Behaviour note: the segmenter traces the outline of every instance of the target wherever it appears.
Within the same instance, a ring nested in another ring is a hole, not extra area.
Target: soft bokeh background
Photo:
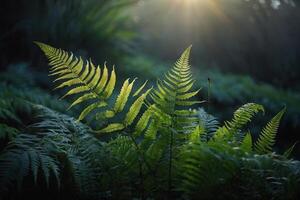
[[[186,47],[192,44],[193,48],[191,61],[197,86],[202,87],[201,99],[210,99],[210,102],[202,105],[206,110],[222,120],[230,118],[234,110],[241,105],[248,102],[262,103],[266,109],[266,114],[260,117],[251,125],[258,129],[283,107],[287,106],[287,111],[281,127],[276,146],[279,152],[294,144],[300,137],[298,131],[300,127],[300,2],[293,0],[84,0],[2,0],[0,8],[0,21],[1,25],[0,38],[0,93],[3,98],[16,98],[20,96],[35,96],[40,99],[57,98],[58,92],[51,91],[52,84],[47,74],[48,67],[45,58],[32,41],[41,41],[57,47],[72,51],[78,55],[89,58],[100,64],[107,62],[109,66],[115,64],[120,79],[137,76],[141,80],[149,80],[153,82],[167,70]],[[65,101],[60,101],[59,105],[51,106],[64,112]],[[300,149],[298,144],[295,149],[294,155],[299,157]]]

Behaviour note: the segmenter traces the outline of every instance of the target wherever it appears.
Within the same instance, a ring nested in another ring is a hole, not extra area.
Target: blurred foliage
[[[154,0],[150,1],[144,1],[137,6],[134,15],[137,29],[141,36],[140,40],[141,48],[146,52],[159,58],[173,60],[178,51],[193,43],[193,61],[198,65],[202,65],[209,69],[214,68],[218,68],[222,71],[247,74],[261,81],[267,82],[282,87],[295,90],[300,90],[300,58],[300,41],[299,37],[300,31],[299,25],[300,17],[300,10],[299,1],[289,0]]]
[[[3,65],[13,62],[22,61],[35,62],[35,64],[40,64],[36,58],[37,53],[32,43],[35,40],[45,41],[51,44],[78,51],[83,55],[87,56],[87,51],[90,52],[90,56],[104,60],[104,58],[117,60],[120,51],[127,50],[130,46],[130,40],[136,35],[130,29],[131,20],[125,11],[128,6],[137,2],[139,0],[87,0],[83,1],[79,0],[65,0],[61,1],[55,0],[5,0],[1,2],[0,12],[2,16],[0,20],[1,23],[0,44],[1,55],[0,60]]]

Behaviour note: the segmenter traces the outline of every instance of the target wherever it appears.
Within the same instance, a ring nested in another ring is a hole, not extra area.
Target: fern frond
[[[131,124],[132,124],[133,121],[136,117],[140,111],[145,99],[150,91],[152,89],[147,90],[144,94],[143,94],[135,100],[135,101],[131,106],[128,113],[126,114],[124,122],[126,125],[127,126]]]
[[[254,147],[256,152],[263,154],[269,153],[272,151],[272,147],[275,143],[275,139],[278,129],[281,119],[286,110],[286,108],[282,109],[277,115],[274,116],[271,120],[263,129],[258,139],[255,143],[255,145]]]
[[[114,106],[113,111],[116,113],[121,112],[124,108],[125,105],[132,90],[133,85],[135,81],[135,78],[130,84],[129,79],[127,79],[124,83],[121,89],[119,96],[118,96]]]
[[[112,132],[119,131],[127,127],[132,124],[135,119],[139,113],[144,102],[148,94],[151,90],[152,88],[146,91],[146,92],[136,99],[134,103],[131,106],[125,117],[125,119],[120,123],[116,123],[110,124],[106,127],[100,130],[99,133],[108,133]],[[116,104],[118,108],[123,107],[124,103],[124,99],[121,100],[122,97],[119,96],[117,99]],[[130,90],[128,94],[129,95],[132,86],[130,86],[131,84],[130,84],[127,86],[131,88],[128,89]],[[106,110],[106,113],[108,116],[109,112],[108,114]],[[126,94],[127,98],[129,97]],[[114,115],[114,113],[111,114]],[[117,100],[120,99],[119,101]],[[118,106],[117,104],[118,102]]]
[[[241,128],[248,123],[251,122],[252,117],[259,112],[264,112],[264,110],[263,106],[258,104],[252,103],[247,103],[235,111],[234,114],[232,121],[228,122],[227,121],[225,125],[230,131],[234,132]]]
[[[142,115],[138,121],[135,127],[135,131],[134,134],[136,137],[141,135],[140,134],[146,129],[146,128],[149,122],[150,121],[153,114],[153,107],[155,107],[155,105],[151,105]]]
[[[55,89],[67,87],[71,87],[68,91],[62,98],[73,95],[79,95],[71,104],[69,108],[85,102],[88,104],[81,112],[78,118],[79,121],[84,119],[88,114],[98,109],[105,107],[109,105],[109,99],[114,90],[116,82],[116,75],[114,66],[109,76],[109,72],[105,63],[103,69],[99,66],[95,67],[91,60],[84,62],[82,58],[78,58],[72,54],[60,49],[58,49],[42,43],[36,42],[37,45],[42,49],[49,60],[49,64],[52,66],[50,70],[50,75],[59,77],[54,81],[63,81]],[[128,78],[124,82],[112,109],[106,109],[104,112],[100,113],[102,118],[111,118],[123,111],[130,97],[136,79],[130,82]],[[138,98],[134,102],[126,116],[124,122],[120,123],[110,124],[98,132],[98,133],[119,131],[132,124],[134,120],[140,111],[148,92],[146,92]],[[146,84],[146,82],[132,95],[135,96],[142,91]]]
[[[82,57],[78,59],[78,58],[72,54],[60,49],[57,49],[48,45],[42,43],[36,42],[36,43],[41,49],[45,54],[49,60],[49,65],[52,66],[50,72],[50,76],[59,76],[54,82],[60,81],[64,81],[55,88],[56,89],[67,87],[72,87],[68,91],[62,98],[73,95],[80,94],[80,96],[73,101],[69,108],[81,103],[93,100],[101,103],[95,103],[91,106],[88,107],[83,110],[79,117],[79,121],[85,118],[87,114],[96,109],[107,105],[106,101],[111,95],[115,87],[116,79],[116,75],[114,67],[109,76],[108,71],[106,64],[105,63],[102,71],[100,66],[95,67],[91,61],[83,61]],[[121,107],[117,109],[121,109]]]
[[[39,121],[38,123],[32,125],[32,128],[44,136],[41,143],[44,144],[43,149],[51,150],[51,154],[46,155],[50,155],[54,154],[53,158],[57,159],[55,156],[58,152],[60,160],[65,167],[64,171],[68,169],[67,173],[73,177],[75,181],[75,186],[79,188],[80,194],[90,197],[95,197],[99,195],[99,191],[98,176],[100,172],[100,163],[98,162],[103,156],[103,150],[102,143],[90,133],[88,127],[68,116],[56,112],[42,106],[34,105],[38,113],[37,117]],[[45,164],[38,163],[38,168],[44,169],[46,175],[57,177],[59,174],[50,171],[50,175],[46,167],[48,162],[45,158]],[[49,163],[50,167],[53,164]],[[31,170],[36,172],[36,169]]]
[[[149,95],[156,106],[156,107],[152,112],[152,118],[156,118],[156,121],[161,121],[160,126],[168,126],[173,128],[179,133],[191,133],[195,126],[196,117],[196,113],[191,112],[185,108],[188,106],[192,106],[199,103],[201,103],[204,101],[195,101],[190,99],[195,96],[199,93],[200,89],[195,91],[190,91],[193,86],[194,82],[190,68],[189,61],[189,57],[191,49],[191,46],[184,51],[180,57],[175,63],[172,69],[169,70],[165,75],[163,80],[158,80],[156,86],[158,87],[152,91]]]
[[[173,114],[176,109],[175,106],[191,106],[198,103],[202,103],[202,101],[194,101],[188,100],[195,96],[199,93],[200,89],[196,91],[192,92],[190,90],[194,83],[194,81],[191,74],[189,62],[189,57],[191,49],[191,46],[184,51],[180,57],[176,62],[173,68],[165,74],[165,80],[157,82],[157,88],[151,95],[152,98],[155,104],[159,106],[165,113],[169,114]]]
[[[244,126],[251,121],[255,114],[256,114],[260,111],[264,113],[264,109],[262,105],[257,104],[253,103],[247,103],[235,111],[234,114],[233,119],[230,121],[225,121],[225,125],[219,128],[216,132],[214,139],[220,141],[224,140],[224,136],[225,138],[226,136],[227,140],[231,140]]]
[[[121,130],[125,128],[125,125],[121,123],[114,123],[110,124],[106,127],[102,129],[99,131],[97,132],[102,133],[109,133]]]
[[[140,93],[145,87],[148,81],[147,79],[142,86],[133,94],[133,98],[134,97],[140,94]]]
[[[198,119],[200,120],[196,123],[201,127],[204,129],[203,132],[203,134],[201,136],[201,140],[206,142],[210,140],[214,135],[219,127],[220,124],[216,117],[213,116],[207,113],[203,108],[199,108],[197,111]]]
[[[40,139],[34,135],[23,134],[19,134],[3,151],[0,156],[0,186],[2,192],[7,191],[15,182],[20,188],[22,184],[23,178],[27,176],[31,170],[35,183],[37,180],[37,176],[40,166],[41,168],[41,172],[43,175],[46,182],[47,186],[49,185],[49,180],[51,172],[57,180],[57,183],[59,187],[60,175],[60,171],[58,163],[54,158],[50,156],[46,149],[42,148],[40,145]]]
[[[252,150],[252,144],[253,146],[251,134],[249,131],[248,134],[247,132],[241,143],[240,147],[243,151],[247,152],[251,152]]]

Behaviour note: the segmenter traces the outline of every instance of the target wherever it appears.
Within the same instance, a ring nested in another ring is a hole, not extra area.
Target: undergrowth
[[[1,197],[5,199],[21,199],[27,197],[36,197],[50,199],[68,198],[73,199],[279,199],[295,199],[299,196],[300,176],[300,162],[289,158],[294,146],[290,146],[282,156],[273,151],[279,126],[286,109],[282,109],[262,128],[258,139],[253,138],[249,124],[256,116],[265,112],[263,105],[248,102],[235,111],[231,120],[221,122],[215,117],[207,113],[203,108],[195,109],[204,103],[199,97],[200,89],[193,89],[195,81],[192,75],[189,63],[190,46],[186,49],[170,70],[151,87],[147,82],[141,83],[135,78],[129,78],[120,83],[115,68],[104,65],[96,65],[90,60],[86,60],[60,49],[36,42],[49,60],[50,73],[57,85],[55,89],[62,89],[65,94],[61,97],[72,99],[69,108],[77,107],[81,110],[76,119],[61,113],[60,103],[53,100],[41,92],[37,100],[27,91],[12,89],[3,93],[1,89],[0,131],[1,150],[0,157],[0,183]],[[115,91],[118,84],[123,85],[119,91]],[[98,126],[88,126],[87,121]]]

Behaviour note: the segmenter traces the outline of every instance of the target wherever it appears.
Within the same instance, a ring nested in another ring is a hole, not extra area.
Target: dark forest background
[[[148,79],[153,82],[165,72],[187,45],[193,44],[192,57],[192,66],[197,84],[203,88],[200,98],[211,100],[208,104],[203,105],[208,111],[221,119],[228,119],[236,108],[247,102],[254,102],[263,104],[272,116],[286,105],[287,111],[280,129],[276,146],[278,151],[287,148],[299,140],[300,116],[300,6],[298,1],[288,0],[156,0],[63,0],[2,0],[0,8],[0,43],[1,91],[11,87],[31,89],[38,88],[53,95],[51,82],[47,75],[48,67],[45,59],[32,41],[39,41],[68,50],[87,58],[91,58],[101,65],[105,60],[110,64],[115,64],[117,69],[123,78],[129,76],[138,76],[141,80]],[[269,117],[263,116],[255,124],[259,126],[265,123]],[[299,145],[295,147],[294,156],[299,157],[300,150]]]

